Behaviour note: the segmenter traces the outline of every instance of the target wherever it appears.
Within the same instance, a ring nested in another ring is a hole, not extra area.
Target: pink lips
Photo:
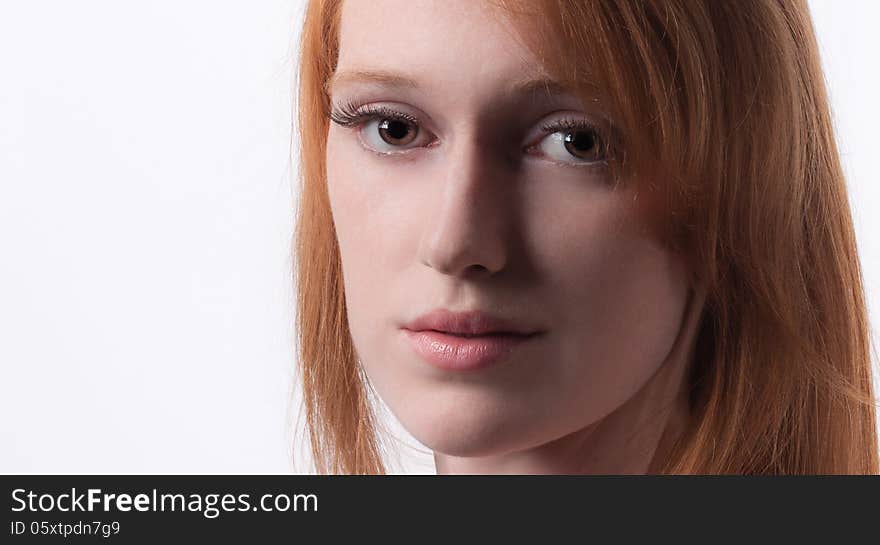
[[[540,331],[514,320],[505,319],[477,311],[456,313],[443,309],[439,309],[423,316],[404,326],[403,330],[418,354],[429,363],[444,370],[455,371],[475,371],[500,363],[516,349],[538,335]]]

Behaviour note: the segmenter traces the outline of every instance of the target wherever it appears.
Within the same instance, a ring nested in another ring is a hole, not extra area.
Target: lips
[[[448,371],[474,371],[496,365],[510,358],[513,353],[540,335],[541,331],[536,328],[514,320],[502,318],[478,311],[455,313],[442,308],[422,316],[406,325],[402,329],[417,354],[424,360],[436,367]]]
[[[519,320],[501,317],[480,311],[455,312],[444,309],[437,309],[421,316],[402,327],[411,331],[435,331],[452,335],[465,336],[472,336],[497,334],[530,335],[537,333],[538,329]]]

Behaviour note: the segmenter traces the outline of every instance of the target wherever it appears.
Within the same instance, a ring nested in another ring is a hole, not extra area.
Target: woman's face
[[[336,121],[372,110],[382,113],[330,125],[326,155],[329,197],[341,254],[349,325],[357,353],[374,388],[411,435],[436,452],[459,456],[484,456],[511,452],[547,443],[595,423],[630,399],[663,364],[679,332],[689,289],[685,266],[680,257],[666,251],[650,228],[631,188],[648,180],[630,181],[615,189],[602,162],[601,140],[589,129],[603,113],[589,109],[562,89],[521,84],[545,76],[537,60],[519,43],[501,15],[474,1],[347,0],[342,10],[338,67],[330,90]],[[440,333],[421,333],[425,349],[471,357],[446,361],[450,366],[482,363],[478,367],[446,369],[424,356],[406,324],[435,309],[484,312],[507,319],[536,335],[513,340],[448,338]],[[575,129],[552,127],[564,120],[578,124]],[[487,365],[486,355],[501,354]]]

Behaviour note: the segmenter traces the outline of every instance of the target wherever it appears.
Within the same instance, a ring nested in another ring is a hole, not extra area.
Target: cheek
[[[350,246],[347,241],[358,234],[352,226],[363,225],[374,217],[370,210],[376,206],[375,200],[370,191],[372,184],[358,156],[352,151],[345,134],[338,131],[332,125],[328,136],[326,159],[327,190],[336,233],[341,246]]]
[[[559,324],[559,383],[580,385],[582,392],[571,392],[570,398],[594,417],[611,411],[633,395],[665,361],[677,337],[687,300],[688,284],[684,261],[661,246],[656,236],[643,227],[640,214],[626,205],[627,198],[615,196],[588,204],[561,217],[552,229],[535,230],[542,238],[537,247],[543,249],[544,276],[549,280],[547,294],[554,302],[554,318]]]
[[[364,171],[345,143],[340,143],[331,127],[327,147],[327,190],[334,228],[339,248],[349,323],[353,337],[358,338],[360,309],[371,304],[368,287],[377,280],[373,276],[377,268],[370,265],[372,258],[376,255],[383,238],[375,235],[379,230],[374,211],[377,204],[368,189],[371,181],[364,178]]]
[[[353,136],[341,133],[337,137],[331,127],[327,148],[327,181],[330,206],[337,235],[345,261],[358,256],[366,257],[373,265],[378,265],[377,260],[387,260],[391,253],[399,249],[407,232],[401,229],[414,205],[413,194],[406,191],[406,183],[399,179],[409,171],[390,167],[360,148]]]
[[[389,186],[393,181],[388,167],[377,166],[376,159],[355,148],[356,144],[346,135],[334,137],[332,128],[327,148],[327,172],[328,196],[341,259],[346,307],[351,334],[360,352],[382,351],[378,345],[379,320],[388,313],[389,295],[395,292],[395,283],[406,264],[407,251],[412,256],[412,231],[404,228],[407,211],[416,204],[408,194],[390,190]]]

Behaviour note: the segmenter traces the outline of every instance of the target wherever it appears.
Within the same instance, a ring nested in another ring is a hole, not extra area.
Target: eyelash
[[[374,106],[370,105],[360,109],[357,105],[351,102],[346,102],[331,112],[330,117],[333,121],[342,126],[346,127],[359,124],[360,122],[369,120],[377,117],[393,119],[399,121],[404,121],[420,127],[420,121],[414,116],[383,106]]]
[[[343,127],[351,127],[376,118],[391,119],[406,122],[416,126],[422,126],[415,116],[383,106],[375,106],[371,105],[361,108],[353,102],[345,102],[332,110],[329,116],[332,121]],[[547,134],[551,134],[562,131],[594,131],[599,138],[600,145],[604,148],[603,152],[607,154],[610,150],[607,143],[607,139],[601,130],[591,123],[581,120],[564,118],[541,126],[541,131]],[[599,161],[580,163],[565,163],[566,166],[583,167],[593,167],[607,164],[608,158]],[[376,152],[383,156],[388,154]]]
[[[600,132],[597,127],[585,121],[563,118],[541,127],[542,132],[549,134],[565,130],[570,131],[580,131],[590,130],[594,131],[601,136]]]

